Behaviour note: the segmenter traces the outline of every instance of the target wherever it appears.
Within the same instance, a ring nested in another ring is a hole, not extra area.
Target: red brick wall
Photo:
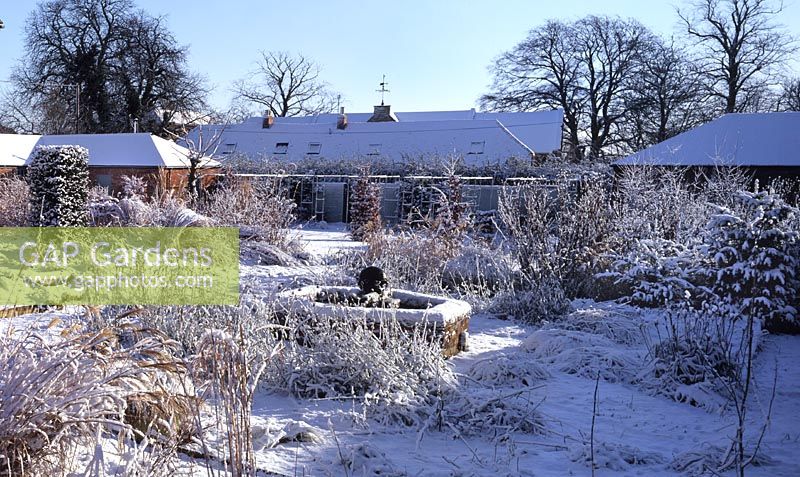
[[[134,176],[143,178],[148,186],[148,193],[165,189],[178,192],[186,189],[188,180],[188,169],[161,169],[154,167],[127,168],[123,167],[98,167],[94,166],[89,168],[90,186],[98,185],[98,175],[111,175],[111,194],[118,194],[122,192],[123,183],[122,176]],[[214,178],[209,175],[221,173],[218,168],[206,169],[201,170],[202,180],[202,186],[206,187],[212,183]]]
[[[148,185],[148,194],[158,190],[166,189],[176,192],[181,192],[186,189],[188,181],[188,169],[161,169],[154,167],[139,167],[135,168],[117,167],[100,167],[90,166],[89,171],[90,186],[98,185],[98,175],[111,175],[111,193],[116,195],[122,192],[123,188],[122,176],[131,176],[142,177]],[[203,168],[201,172],[201,186],[205,188],[212,184],[216,179],[215,175],[221,173],[220,168]],[[23,168],[0,166],[0,177],[17,175],[21,175]]]
[[[7,176],[12,176],[17,174],[18,172],[17,173],[18,168],[16,167],[10,167],[0,166],[0,177]]]

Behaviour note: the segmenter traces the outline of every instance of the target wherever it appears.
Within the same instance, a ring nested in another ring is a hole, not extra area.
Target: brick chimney
[[[263,118],[262,127],[263,129],[267,129],[271,127],[274,123],[274,117],[271,112],[271,110],[267,110],[267,115]]]
[[[337,129],[342,130],[346,129],[348,122],[347,116],[344,111],[344,107],[341,107],[340,110],[339,116],[337,122]]]
[[[373,115],[369,118],[367,122],[397,122],[397,119],[391,111],[390,109],[390,105],[384,105],[382,104],[374,106],[374,110]]]

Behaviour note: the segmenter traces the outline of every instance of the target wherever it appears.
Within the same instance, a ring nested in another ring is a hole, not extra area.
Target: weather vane
[[[381,92],[381,106],[384,106],[384,99],[385,93],[390,92],[390,90],[386,89],[386,86],[388,86],[388,82],[386,82],[385,77],[387,75],[383,74],[382,81],[383,82],[379,83],[380,89],[376,90],[377,92]]]

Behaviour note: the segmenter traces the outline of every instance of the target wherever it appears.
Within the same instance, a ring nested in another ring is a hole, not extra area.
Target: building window
[[[485,141],[473,141],[470,146],[470,150],[469,150],[468,154],[482,154],[484,153]]]
[[[377,143],[373,144],[369,144],[367,155],[372,156],[376,156],[381,154],[381,144]]]
[[[108,174],[98,174],[96,177],[97,186],[107,188],[105,189],[110,190],[112,186],[112,175]]]
[[[288,142],[278,142],[277,144],[276,142],[274,153],[277,154],[287,154],[288,150],[289,144]]]
[[[320,154],[321,150],[321,143],[317,142],[310,142],[308,145],[308,154],[311,155],[316,155]]]
[[[223,155],[228,155],[234,153],[236,149],[237,144],[235,143],[225,143],[223,149],[221,153]]]

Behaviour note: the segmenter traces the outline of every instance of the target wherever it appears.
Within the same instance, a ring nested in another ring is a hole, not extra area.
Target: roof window
[[[485,145],[485,141],[475,141],[471,142],[470,147],[468,154],[483,154],[484,152]]]
[[[288,142],[278,142],[277,144],[276,142],[274,153],[277,154],[287,154],[288,150],[289,144]]]
[[[235,143],[225,143],[223,149],[221,152],[222,155],[228,155],[234,153],[236,149],[237,144]]]

